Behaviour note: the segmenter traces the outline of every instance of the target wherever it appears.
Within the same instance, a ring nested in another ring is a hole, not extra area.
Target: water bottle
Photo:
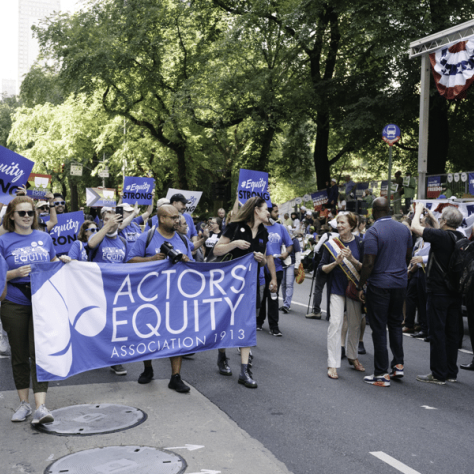
[[[273,293],[274,292],[270,292],[270,295],[272,300],[276,300],[277,298],[277,292]],[[273,285],[270,285],[270,290],[273,289]]]

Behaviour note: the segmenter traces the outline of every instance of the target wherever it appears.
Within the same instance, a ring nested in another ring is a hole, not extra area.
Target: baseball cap
[[[170,200],[169,200],[166,198],[160,198],[157,202],[157,209],[162,206],[168,204],[170,204]]]
[[[332,182],[336,183],[338,181],[334,178],[332,178],[331,181]]]
[[[37,202],[35,207],[38,208],[44,206],[48,206],[49,208],[49,203],[45,201],[39,201]]]
[[[114,208],[110,207],[102,207],[100,212],[102,216],[104,213],[108,212],[114,213]]]
[[[118,205],[115,207],[119,207],[123,208],[123,210],[128,212],[132,212],[134,211],[134,207],[127,203],[123,203]]]
[[[187,200],[183,194],[174,194],[170,199],[170,203],[172,203],[178,201],[183,203],[184,204],[188,204],[189,201]]]
[[[305,206],[301,206],[300,209],[302,211],[306,211],[306,207]]]

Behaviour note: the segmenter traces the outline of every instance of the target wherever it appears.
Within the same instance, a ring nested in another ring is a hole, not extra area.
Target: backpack
[[[458,238],[453,232],[448,231],[454,243],[454,249],[450,258],[447,271],[444,271],[440,264],[433,253],[432,257],[433,261],[437,266],[441,272],[448,288],[451,292],[459,295],[468,293],[472,288],[474,272],[474,243],[465,237]]]
[[[151,242],[152,239],[155,231],[156,230],[156,226],[151,226],[153,227],[149,229],[147,233],[147,236],[145,250],[146,250]],[[181,235],[180,233],[176,232],[176,233],[181,239],[185,245],[187,250],[189,249],[188,244],[187,238]]]
[[[96,255],[99,249],[100,245],[100,244],[95,247],[96,248],[90,249],[87,246],[86,251],[89,249],[88,253],[88,260],[91,262],[93,262]],[[118,236],[124,245],[125,247],[125,252],[127,248],[127,242],[125,238],[119,235]]]

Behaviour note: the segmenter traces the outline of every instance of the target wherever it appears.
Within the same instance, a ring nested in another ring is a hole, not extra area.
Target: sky
[[[0,0],[0,43],[2,46],[0,49],[0,79],[17,79],[18,71],[18,64],[17,60],[18,50],[18,0]],[[73,12],[74,11],[77,0],[61,0],[61,10]]]

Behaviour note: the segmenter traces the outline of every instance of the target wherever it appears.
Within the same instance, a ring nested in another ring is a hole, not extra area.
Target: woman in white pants
[[[327,340],[328,348],[328,377],[338,379],[337,370],[341,364],[341,355],[340,342],[345,308],[347,313],[348,327],[347,357],[350,364],[358,371],[366,371],[358,359],[358,345],[362,315],[360,301],[356,300],[346,296],[350,280],[357,285],[359,278],[359,271],[362,267],[363,251],[360,237],[351,234],[357,223],[357,217],[352,213],[338,214],[337,221],[337,229],[340,236],[331,239],[325,244],[320,266],[323,272],[329,274],[327,289],[329,302],[328,306],[330,315]],[[354,299],[356,295],[354,291]]]

